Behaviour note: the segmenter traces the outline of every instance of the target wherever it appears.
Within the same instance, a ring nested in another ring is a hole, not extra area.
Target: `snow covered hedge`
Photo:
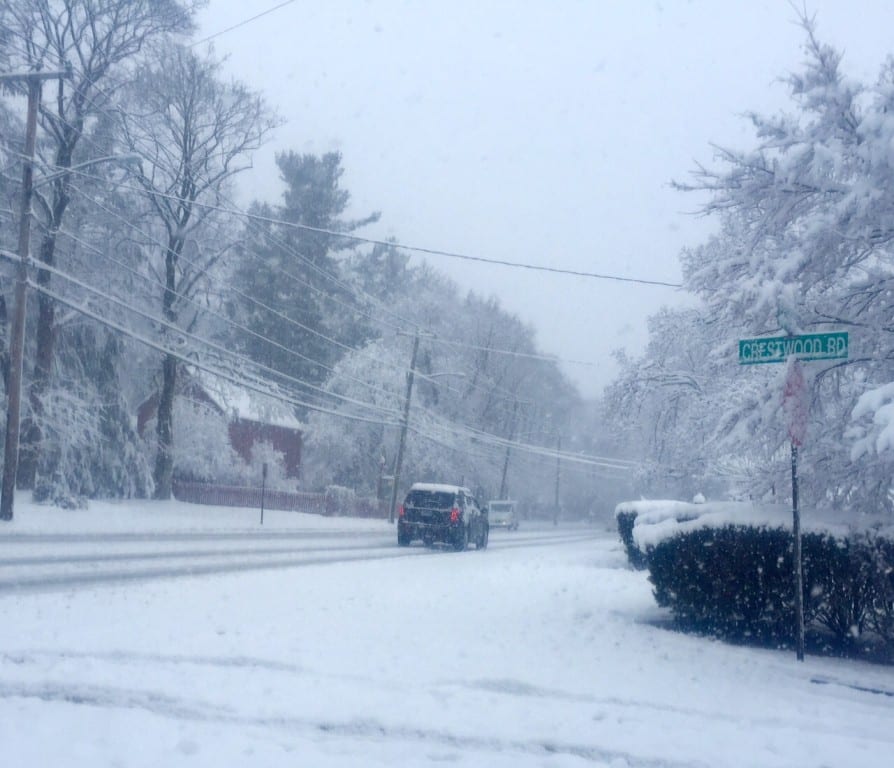
[[[633,502],[616,508],[619,529],[630,527],[628,553],[632,564],[645,563],[657,603],[670,609],[682,626],[738,639],[749,638],[789,643],[793,635],[793,577],[790,511],[783,506],[733,503],[690,505],[680,502]],[[865,640],[881,640],[894,646],[894,530],[878,528],[860,531],[813,521],[804,526],[802,541],[805,619],[808,628],[834,647],[853,647]]]
[[[639,548],[634,540],[633,530],[637,519],[643,524],[657,523],[667,519],[687,520],[696,518],[698,509],[696,505],[674,500],[638,500],[619,503],[614,510],[619,534],[629,561],[634,568],[641,569],[646,567],[645,553]]]

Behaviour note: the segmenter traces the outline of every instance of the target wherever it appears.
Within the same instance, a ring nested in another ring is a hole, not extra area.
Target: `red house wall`
[[[232,446],[246,462],[250,462],[253,447],[256,442],[267,442],[284,455],[284,462],[287,477],[298,478],[300,468],[302,444],[301,432],[297,430],[279,426],[267,424],[245,419],[237,419],[229,424],[229,438]]]

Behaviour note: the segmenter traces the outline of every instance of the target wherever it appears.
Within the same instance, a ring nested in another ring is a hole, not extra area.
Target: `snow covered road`
[[[439,554],[441,550],[420,548],[396,549],[393,530],[375,532],[357,531],[282,530],[266,533],[262,529],[236,532],[108,534],[30,534],[10,535],[0,538],[0,593],[78,588],[91,585],[217,574]],[[492,543],[497,548],[553,545],[580,538],[580,533],[535,531],[521,533]]]
[[[663,630],[644,574],[628,570],[613,533],[589,530],[495,532],[488,552],[455,553],[397,549],[387,523],[274,515],[262,533],[228,510],[212,515],[187,507],[118,509],[115,517],[98,505],[89,513],[24,512],[0,536],[5,569],[78,568],[86,554],[161,556],[161,561],[138,561],[134,568],[194,566],[189,575],[36,590],[10,589],[0,594],[0,745],[11,764],[73,766],[369,766],[373,765],[564,766],[887,766],[894,748],[894,669],[814,657],[799,665],[789,653],[736,647]],[[261,570],[255,558],[330,558]],[[109,559],[94,567],[117,570],[122,562]],[[196,569],[213,564],[222,571],[200,574]]]

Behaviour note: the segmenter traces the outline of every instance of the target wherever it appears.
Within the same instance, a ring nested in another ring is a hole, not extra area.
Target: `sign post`
[[[267,462],[262,462],[262,484],[261,493],[260,516],[260,525],[263,525],[264,515],[264,507],[265,497],[266,481],[268,473],[268,466]]]
[[[793,524],[793,569],[794,603],[796,618],[796,654],[798,662],[804,660],[805,633],[803,595],[803,579],[798,479],[798,452],[805,439],[808,419],[807,390],[801,361],[837,359],[847,359],[849,338],[847,331],[830,333],[797,335],[739,340],[739,365],[787,362],[789,366],[783,391],[782,403],[787,422],[787,428],[791,446],[792,508]]]

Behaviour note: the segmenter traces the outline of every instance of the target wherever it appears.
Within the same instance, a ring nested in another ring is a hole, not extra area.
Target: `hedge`
[[[723,636],[738,638],[754,637],[791,642],[794,622],[791,532],[782,528],[726,525],[678,533],[651,548],[644,554],[658,604],[669,608],[682,624]],[[851,647],[868,636],[894,644],[894,541],[875,532],[854,533],[844,538],[809,531],[802,536],[805,625],[820,634],[834,647]]]
[[[644,569],[647,565],[647,561],[645,555],[636,545],[633,538],[633,530],[635,521],[638,513],[634,511],[616,511],[616,519],[619,535],[624,546],[628,560],[633,567],[637,569]]]

